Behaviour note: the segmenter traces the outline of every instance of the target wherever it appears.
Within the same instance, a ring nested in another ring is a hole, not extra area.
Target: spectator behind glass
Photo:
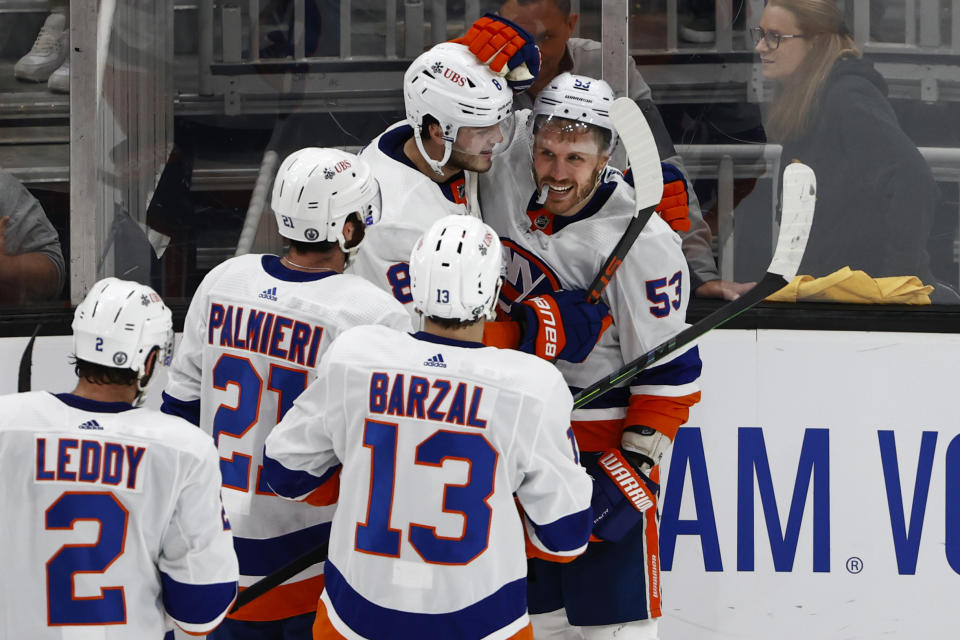
[[[886,96],[887,84],[870,63],[863,60],[833,0],[771,0],[764,9],[759,28],[751,29],[765,78],[777,83],[768,117],[767,132],[771,141],[783,143],[782,165],[798,159],[815,170],[818,184],[818,200],[813,224],[799,274],[822,277],[846,266],[874,277],[916,275],[926,284],[934,284],[926,247],[940,193],[926,162],[899,125]],[[944,290],[932,296],[934,302],[948,291]]]
[[[571,37],[580,15],[571,12],[570,0],[507,0],[500,5],[498,14],[522,27],[534,36],[542,56],[541,68],[536,82],[525,92],[514,97],[514,109],[531,108],[538,93],[558,75],[565,72],[597,78],[602,78],[602,59],[600,42]],[[629,95],[643,110],[657,143],[661,161],[678,167],[685,177],[689,201],[690,230],[681,233],[683,252],[689,268],[693,291],[696,296],[734,300],[756,283],[737,283],[720,279],[711,246],[711,232],[704,220],[687,171],[675,149],[659,112],[653,102],[651,90],[637,69],[634,60],[629,58]]]
[[[54,297],[62,287],[65,271],[65,267],[57,232],[47,218],[38,200],[13,176],[0,170],[0,304],[20,304],[42,301]]]

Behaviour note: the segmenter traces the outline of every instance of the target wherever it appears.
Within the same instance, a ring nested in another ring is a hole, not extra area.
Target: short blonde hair
[[[769,0],[767,6],[779,7],[793,13],[799,30],[811,44],[809,52],[797,70],[784,82],[779,84],[774,95],[767,124],[768,137],[773,140],[784,141],[797,137],[806,128],[810,114],[819,98],[820,89],[838,59],[845,55],[861,56],[860,52],[846,26],[840,9],[833,0]]]

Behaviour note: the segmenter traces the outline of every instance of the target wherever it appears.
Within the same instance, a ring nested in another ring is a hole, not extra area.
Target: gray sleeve
[[[639,103],[644,100],[652,101],[652,92],[649,86],[645,81],[637,68],[635,60],[631,57],[628,58],[629,76],[629,83],[628,87],[630,98]]]
[[[682,240],[682,248],[690,273],[691,283],[690,290],[692,294],[700,285],[720,278],[712,248],[712,232],[703,217],[699,201],[693,188],[693,184],[680,156],[676,153],[670,157],[662,158],[662,161],[676,166],[684,176],[687,183],[690,229],[685,232],[678,232]]]
[[[54,263],[58,272],[58,291],[62,288],[65,275],[65,266],[58,234],[48,219],[39,202],[16,178],[9,174],[0,171],[0,217],[9,216],[10,220],[6,229],[4,250],[10,255],[18,255],[35,252],[44,254]]]
[[[695,291],[702,283],[718,279],[719,275],[711,246],[712,234],[703,217],[693,184],[681,158],[677,153],[657,108],[651,99],[651,91],[636,68],[635,62],[630,58],[630,96],[640,107],[651,129],[662,161],[676,166],[684,176],[687,183],[690,226],[689,232],[678,232],[682,239],[682,249],[688,265],[691,281],[691,292]]]

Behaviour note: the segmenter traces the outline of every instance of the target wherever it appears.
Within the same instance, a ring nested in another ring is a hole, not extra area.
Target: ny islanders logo
[[[499,308],[508,313],[513,301],[526,299],[535,296],[554,292],[562,288],[559,278],[548,265],[532,253],[509,239],[502,239],[503,251],[505,263],[505,274],[500,294]]]

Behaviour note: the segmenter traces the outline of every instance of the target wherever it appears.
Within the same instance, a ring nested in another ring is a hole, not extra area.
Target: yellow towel
[[[931,304],[929,295],[935,287],[926,285],[916,276],[904,276],[873,278],[864,272],[844,267],[820,279],[807,275],[795,277],[791,283],[765,300],[775,302],[820,301],[868,304],[896,304],[927,305]]]

